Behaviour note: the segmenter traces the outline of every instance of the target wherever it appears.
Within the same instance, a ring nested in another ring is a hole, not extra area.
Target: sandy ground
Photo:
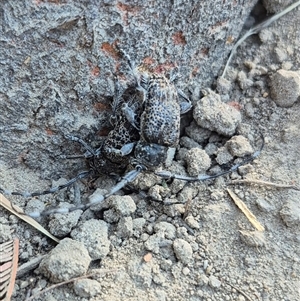
[[[28,290],[33,294],[56,282],[67,279],[68,275],[83,275],[90,263],[90,269],[100,269],[101,273],[94,277],[58,287],[33,300],[195,300],[219,301],[228,300],[295,301],[300,299],[300,216],[299,191],[291,188],[283,188],[248,183],[232,184],[232,180],[241,179],[266,181],[278,184],[299,185],[300,181],[300,107],[299,99],[300,91],[300,51],[300,15],[298,9],[261,32],[258,36],[251,37],[238,49],[224,80],[217,79],[211,88],[219,93],[223,101],[238,109],[243,119],[236,131],[248,137],[253,147],[257,131],[261,131],[265,138],[265,146],[259,157],[240,171],[208,182],[190,183],[180,191],[180,182],[164,183],[147,175],[133,186],[144,191],[126,191],[127,197],[116,197],[101,211],[88,210],[68,218],[54,217],[41,219],[41,223],[55,235],[60,231],[74,240],[65,239],[58,250],[56,244],[17,218],[1,210],[1,224],[10,227],[13,236],[19,236],[21,243],[20,264],[56,250],[52,257],[61,259],[61,264],[52,263],[49,256],[40,267],[18,278],[12,300],[24,300]],[[70,190],[53,196],[42,197],[27,204],[27,210],[45,203],[55,204],[59,202],[85,200],[93,191],[91,187],[110,188],[115,180],[104,177],[93,183],[82,182]],[[33,190],[38,184],[45,188],[49,182],[41,178],[38,172],[29,168],[23,169],[2,163],[3,186],[13,189],[13,183],[19,182],[28,190]],[[228,188],[237,194],[246,204],[265,228],[263,233],[253,233],[253,227],[228,195]],[[229,138],[212,133],[205,139],[192,142],[197,144],[209,153],[216,147],[222,147]],[[165,190],[169,191],[168,200],[175,199],[186,204],[169,206],[147,199],[147,195],[164,197]],[[182,140],[173,169],[182,170],[184,163],[182,157],[188,143]],[[195,104],[201,98],[199,89],[186,89]],[[10,198],[24,208],[26,202],[21,198]],[[278,70],[294,71],[290,74],[285,72],[276,81]],[[38,162],[48,156],[47,152],[37,158]],[[56,179],[66,174],[58,170]],[[75,163],[69,163],[68,168],[74,168]],[[152,188],[157,182],[161,188]],[[47,171],[42,170],[44,176],[48,177]],[[194,138],[184,133],[185,137]],[[24,137],[24,143],[29,143]]]

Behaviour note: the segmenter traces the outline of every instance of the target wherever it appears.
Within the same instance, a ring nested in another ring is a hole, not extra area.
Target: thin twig
[[[17,278],[20,278],[30,271],[36,268],[40,263],[45,256],[46,255],[42,255],[37,257],[36,257],[30,260],[30,261],[25,263],[20,266],[19,267],[17,273]]]
[[[238,184],[242,183],[249,184],[255,184],[260,185],[273,187],[278,188],[287,188],[296,190],[300,190],[300,187],[299,187],[295,185],[285,184],[281,184],[270,182],[259,180],[251,180],[245,179],[243,180],[234,180],[229,184]]]
[[[185,211],[183,216],[183,220],[187,217],[191,209],[192,205],[192,199],[188,199],[185,205]]]
[[[255,216],[246,205],[234,192],[227,188],[227,190],[230,196],[234,202],[237,206],[247,218],[252,225],[259,231],[262,232],[265,230],[263,226],[260,223]]]
[[[106,270],[105,270],[98,269],[94,270],[90,273],[86,275],[78,277],[73,278],[69,280],[61,282],[62,283],[55,284],[41,291],[30,297],[25,299],[25,301],[30,301],[43,294],[51,290],[66,284],[79,280],[89,278],[101,273],[106,274],[104,273],[115,272],[119,270],[120,269],[116,269]]]
[[[244,296],[247,300],[252,301],[254,300],[247,294],[240,289],[235,286],[231,284],[227,281],[224,279],[220,279],[222,280],[228,285]]]
[[[255,26],[246,32],[236,43],[232,49],[221,77],[224,78],[228,67],[231,60],[238,47],[239,46],[250,36],[258,33],[263,29],[267,27],[275,21],[277,20],[300,5],[300,1],[297,1],[286,8],[282,11],[276,14],[264,21]]]

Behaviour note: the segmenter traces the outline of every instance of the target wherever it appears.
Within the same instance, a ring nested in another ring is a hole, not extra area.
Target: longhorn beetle
[[[31,197],[55,192],[72,184],[79,179],[86,177],[94,172],[111,171],[117,166],[123,169],[130,165],[134,168],[123,175],[121,179],[107,194],[93,196],[87,204],[83,204],[69,208],[57,208],[41,212],[31,212],[29,216],[36,217],[53,213],[66,213],[81,209],[85,209],[95,204],[101,203],[107,198],[123,188],[128,184],[136,179],[139,174],[147,170],[163,178],[174,178],[187,181],[201,181],[215,178],[236,170],[241,166],[255,159],[263,149],[264,139],[261,133],[262,143],[260,149],[251,156],[227,170],[213,175],[200,175],[196,177],[192,177],[175,174],[165,171],[155,171],[157,167],[161,166],[174,155],[175,149],[179,142],[180,134],[180,115],[191,109],[191,104],[188,98],[182,91],[177,89],[173,82],[173,77],[169,80],[163,75],[146,70],[141,67],[136,68],[129,57],[123,50],[119,49],[120,53],[126,59],[134,77],[136,90],[132,95],[133,99],[128,103],[124,102],[120,92],[115,97],[114,127],[104,142],[98,149],[94,150],[78,137],[66,136],[71,140],[81,143],[87,152],[81,156],[87,159],[91,169],[81,173],[65,184],[42,192],[28,193],[10,192],[0,188],[0,192],[5,194],[20,195],[27,197]],[[140,90],[143,94],[142,100],[136,96]]]

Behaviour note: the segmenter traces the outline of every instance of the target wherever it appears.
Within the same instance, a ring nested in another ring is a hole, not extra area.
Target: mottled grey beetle
[[[262,142],[260,149],[251,156],[227,170],[214,175],[201,175],[194,177],[173,174],[167,171],[156,171],[157,167],[162,166],[168,161],[172,161],[180,136],[180,116],[191,109],[191,104],[188,98],[181,90],[177,89],[172,78],[170,80],[163,75],[148,71],[141,67],[135,68],[128,55],[121,50],[119,51],[127,60],[134,77],[136,91],[132,92],[130,102],[124,101],[122,94],[118,88],[113,104],[114,109],[113,128],[103,143],[98,149],[94,150],[79,138],[72,136],[66,136],[69,140],[80,142],[86,151],[81,157],[86,158],[91,169],[80,174],[65,184],[42,192],[29,193],[11,192],[0,188],[0,193],[30,197],[52,193],[69,186],[79,179],[86,177],[94,173],[122,172],[130,165],[134,168],[126,173],[116,185],[106,195],[97,195],[90,199],[89,203],[67,208],[57,208],[41,212],[34,212],[29,214],[32,218],[53,213],[67,213],[79,209],[85,209],[95,204],[101,203],[108,197],[114,194],[136,178],[141,172],[150,171],[161,177],[181,179],[187,181],[201,181],[215,178],[236,170],[241,166],[255,159],[260,153],[264,145],[264,140],[261,134]],[[140,92],[144,93],[142,97],[138,96]]]

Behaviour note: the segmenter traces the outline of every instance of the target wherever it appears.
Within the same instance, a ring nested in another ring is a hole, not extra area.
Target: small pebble
[[[193,259],[193,253],[191,245],[186,241],[182,239],[179,238],[174,241],[173,246],[174,251],[177,258],[180,261],[184,264],[188,264],[192,263]]]
[[[213,288],[219,288],[221,285],[221,281],[217,279],[214,275],[210,275],[209,278],[209,285]]]
[[[244,137],[240,135],[238,135],[231,138],[231,139],[226,142],[225,146],[228,150],[232,156],[241,157],[243,157],[252,153],[253,153],[253,149],[248,140]]]
[[[280,215],[284,222],[288,227],[294,227],[299,226],[300,222],[300,205],[299,201],[289,200],[283,205],[283,206],[280,212]]]
[[[83,298],[90,298],[95,296],[101,293],[102,290],[101,285],[98,281],[91,279],[79,279],[81,280],[77,280],[74,284],[74,290],[77,295]]]
[[[271,78],[271,96],[275,103],[280,107],[291,107],[298,99],[300,95],[300,77],[298,73],[294,71],[288,71],[281,69],[276,72]]]
[[[197,148],[192,148],[187,152],[185,156],[185,160],[187,165],[187,170],[190,176],[196,176],[203,173],[210,167],[211,163],[210,157],[207,154],[204,150]]]
[[[143,258],[145,262],[148,262],[152,260],[152,253],[148,253],[145,255],[144,256]]]

